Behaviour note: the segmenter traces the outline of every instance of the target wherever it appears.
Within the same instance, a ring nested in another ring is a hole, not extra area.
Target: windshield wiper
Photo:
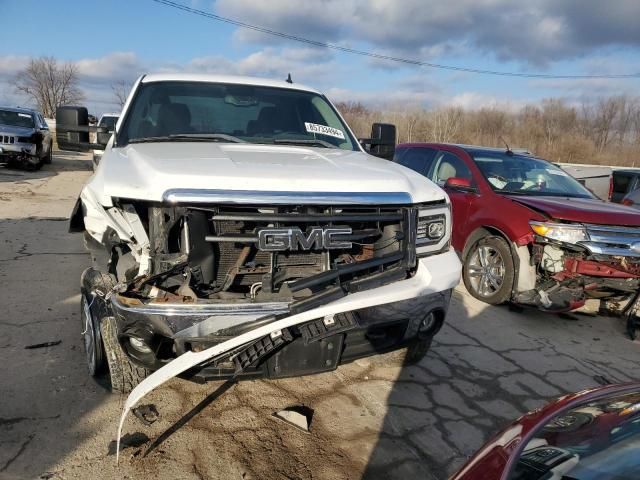
[[[328,148],[340,148],[328,142],[323,140],[317,139],[295,139],[277,138],[272,141],[276,144],[311,145],[316,145]]]
[[[148,137],[134,138],[129,140],[129,143],[139,143],[162,142],[178,141],[193,142],[216,142],[247,143],[247,142],[237,137],[230,135],[218,133],[195,133],[193,134],[174,134],[163,136]]]

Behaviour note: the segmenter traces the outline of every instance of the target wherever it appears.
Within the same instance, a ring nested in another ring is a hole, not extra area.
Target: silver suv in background
[[[37,170],[44,164],[49,164],[52,160],[52,138],[48,126],[41,113],[34,110],[24,108],[0,107],[0,162],[14,166],[18,166],[32,170]]]
[[[97,124],[98,127],[107,127],[110,132],[114,131],[116,125],[119,118],[119,114],[115,113],[104,113],[100,118]],[[93,152],[92,164],[94,171],[97,167],[99,162],[102,157],[104,150],[98,150],[94,149]]]

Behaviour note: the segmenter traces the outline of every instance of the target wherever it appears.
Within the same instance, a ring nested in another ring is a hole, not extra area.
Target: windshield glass
[[[529,442],[521,455],[514,471],[510,476],[510,480],[552,479],[567,480],[622,480],[639,478],[640,464],[640,393],[633,393],[610,397],[579,406],[552,419]]]
[[[287,143],[355,150],[356,143],[331,105],[321,96],[315,93],[277,88],[217,83],[191,82],[154,82],[141,85],[137,93],[118,140],[119,145],[139,141],[165,141],[178,140],[175,136],[187,135],[194,138],[201,134],[203,140],[247,142],[261,144]]]
[[[579,197],[577,198],[593,198],[592,194],[576,180],[560,168],[544,160],[522,155],[510,154],[503,152],[495,152],[477,151],[472,153],[477,165],[493,190],[499,193],[525,195]]]
[[[5,125],[21,127],[28,128],[34,128],[34,122],[33,118],[31,114],[19,112],[3,110],[0,110],[0,124]]]

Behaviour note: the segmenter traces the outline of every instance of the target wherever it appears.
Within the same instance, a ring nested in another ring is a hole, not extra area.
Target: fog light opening
[[[135,337],[129,337],[129,342],[132,348],[136,350],[141,353],[152,353],[152,351],[145,343],[142,339]]]
[[[420,339],[426,339],[435,335],[439,331],[442,326],[444,318],[444,314],[436,309],[425,316],[419,325],[417,334]]]

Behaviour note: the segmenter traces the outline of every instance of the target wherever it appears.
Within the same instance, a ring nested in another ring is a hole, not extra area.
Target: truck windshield
[[[140,85],[118,138],[118,144],[155,141],[191,141],[244,142],[259,144],[284,144],[356,150],[356,143],[335,110],[325,98],[315,93],[282,88],[218,83],[192,82],[154,82]]]
[[[495,152],[477,151],[472,153],[475,162],[493,190],[499,193],[522,195],[553,196],[584,198],[595,198],[585,187],[563,170],[547,161],[523,155],[512,154],[505,152]]]
[[[31,114],[13,111],[5,110],[0,110],[0,124],[10,126],[14,126],[28,128],[34,128],[34,122],[33,118]]]

